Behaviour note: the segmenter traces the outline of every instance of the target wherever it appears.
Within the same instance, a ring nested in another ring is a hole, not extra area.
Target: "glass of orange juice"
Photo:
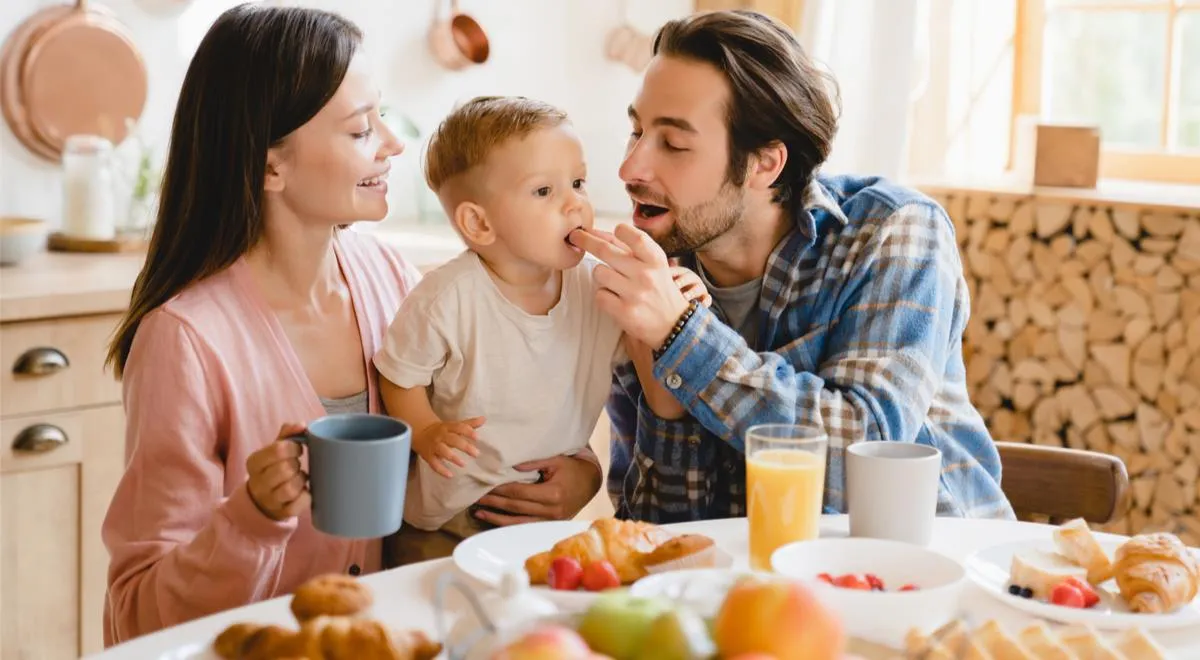
[[[745,437],[748,522],[751,569],[771,571],[770,559],[773,552],[780,547],[793,542],[818,538],[823,501],[828,438],[819,427],[786,424],[768,424],[751,427]]]

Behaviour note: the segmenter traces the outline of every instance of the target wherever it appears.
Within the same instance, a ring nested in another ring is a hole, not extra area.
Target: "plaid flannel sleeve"
[[[1010,510],[999,488],[999,467],[991,440],[980,422],[975,432],[955,433],[953,421],[943,430],[929,430],[927,423],[935,395],[942,387],[952,351],[961,350],[961,334],[966,321],[968,302],[952,226],[942,210],[931,203],[910,204],[861,227],[845,254],[856,255],[829,266],[841,270],[825,286],[840,286],[829,321],[771,353],[757,353],[708,309],[699,308],[655,366],[655,377],[669,386],[691,416],[676,422],[659,421],[635,396],[617,404],[614,425],[614,460],[609,488],[629,514],[698,505],[687,488],[662,491],[626,483],[640,472],[627,464],[636,460],[666,462],[654,468],[673,472],[676,484],[694,482],[704,475],[687,473],[708,469],[701,455],[707,443],[696,441],[702,427],[743,453],[746,429],[761,423],[793,423],[821,428],[828,436],[830,454],[826,498],[827,511],[845,511],[843,448],[857,441],[930,442],[944,453],[938,511],[953,515],[1006,515]],[[963,392],[957,409],[946,412],[979,419]],[[626,460],[623,472],[616,459]]]

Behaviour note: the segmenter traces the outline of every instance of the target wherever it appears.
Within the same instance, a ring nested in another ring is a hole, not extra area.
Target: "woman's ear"
[[[470,244],[482,246],[489,245],[496,240],[495,231],[488,219],[484,208],[473,202],[465,201],[458,204],[455,208],[452,220],[464,239]]]
[[[753,157],[749,159],[746,183],[751,189],[765,190],[775,183],[787,163],[787,147],[781,141],[774,141],[756,151]]]
[[[286,169],[286,164],[282,154],[278,148],[269,148],[267,154],[267,159],[264,183],[264,191],[269,192],[282,192],[285,187],[284,173]]]

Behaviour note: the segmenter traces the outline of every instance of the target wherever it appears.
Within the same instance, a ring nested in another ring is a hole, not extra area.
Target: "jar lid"
[[[107,153],[113,151],[113,146],[112,142],[102,136],[86,134],[77,134],[69,136],[65,141],[64,146],[64,151],[72,153],[85,155]]]

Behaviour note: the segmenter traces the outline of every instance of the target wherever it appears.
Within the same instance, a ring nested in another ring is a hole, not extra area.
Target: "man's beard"
[[[686,208],[673,208],[674,222],[664,235],[651,235],[669,257],[676,257],[701,250],[717,239],[724,235],[740,221],[745,209],[745,190],[725,180],[717,196],[705,202]]]

